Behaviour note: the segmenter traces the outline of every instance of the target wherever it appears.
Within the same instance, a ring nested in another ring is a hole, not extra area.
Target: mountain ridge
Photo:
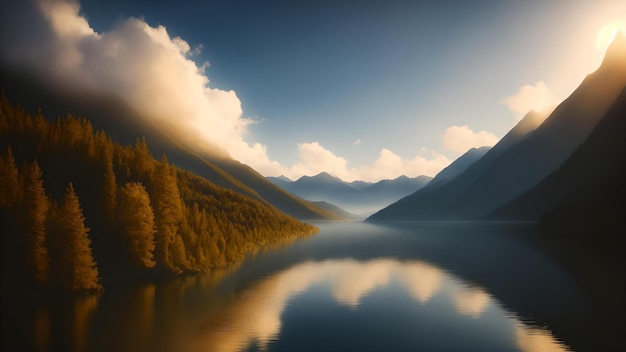
[[[524,119],[484,156],[461,175],[437,192],[425,193],[410,196],[370,217],[371,220],[468,220],[481,218],[531,188],[556,169],[568,158],[578,145],[584,141],[595,126],[608,110],[626,84],[626,41],[622,35],[616,38],[609,48],[602,65],[595,71],[587,76],[570,96],[557,106],[553,112],[534,130],[510,142],[505,143],[505,139],[521,124]]]
[[[426,176],[420,176],[413,178],[403,175],[391,180],[382,180],[375,183],[369,183],[362,181],[347,182],[325,172],[312,176],[303,176],[295,181],[289,182],[273,177],[267,177],[268,180],[305,199],[315,202],[324,201],[335,205],[351,213],[358,214],[365,214],[370,213],[426,185],[433,178]]]

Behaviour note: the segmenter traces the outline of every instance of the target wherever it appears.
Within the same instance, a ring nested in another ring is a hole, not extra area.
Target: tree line
[[[311,234],[317,231],[314,227],[291,218],[273,207],[218,186],[199,176],[170,164],[165,156],[156,161],[151,154],[145,139],[138,139],[135,145],[123,146],[114,142],[104,131],[95,131],[87,119],[68,116],[52,121],[45,119],[42,113],[30,114],[19,106],[13,106],[4,95],[0,99],[0,212],[3,259],[2,268],[3,287],[44,287],[81,292],[101,290],[107,281],[120,277],[150,277],[201,272],[239,261],[247,251],[284,238]]]

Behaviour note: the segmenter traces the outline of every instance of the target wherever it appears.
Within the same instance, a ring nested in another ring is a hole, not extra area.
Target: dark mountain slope
[[[623,169],[626,162],[626,89],[624,89],[611,108],[594,129],[585,142],[578,147],[562,166],[530,190],[493,213],[490,217],[504,219],[538,220],[542,214],[550,210],[567,199],[579,197],[584,194],[599,193],[591,190],[608,185],[615,186],[614,182],[605,182],[616,173],[623,173]],[[591,203],[588,207],[595,207],[600,204]],[[616,186],[616,190],[621,188]]]
[[[474,163],[484,156],[491,148],[491,147],[484,146],[479,148],[473,148],[469,150],[454,161],[448,166],[439,172],[424,188],[432,189],[440,187],[452,180],[461,174]]]
[[[458,196],[483,174],[490,164],[512,146],[519,142],[530,132],[537,128],[545,118],[543,114],[535,111],[531,111],[493,147],[481,158],[469,166],[458,176],[439,187],[434,187],[427,186],[393,204],[370,217],[369,220],[422,220],[442,217],[440,212],[442,207]]]
[[[528,138],[512,148],[508,153],[494,162],[488,171],[448,208],[448,213],[456,217],[474,218],[484,215],[518,196],[536,184],[561,165],[586,138],[626,85],[626,36],[619,34],[607,51],[605,59],[599,69],[585,78],[581,84],[564,102],[560,104],[546,121]]]
[[[586,77],[578,88],[533,132],[515,141],[505,140],[513,130],[480,160],[474,164],[460,176],[438,191],[412,195],[371,217],[372,220],[385,220],[402,219],[407,220],[430,219],[474,219],[482,217],[528,190],[560,166],[571,153],[583,142],[617,97],[626,84],[626,36],[619,34],[609,48],[600,68]]]

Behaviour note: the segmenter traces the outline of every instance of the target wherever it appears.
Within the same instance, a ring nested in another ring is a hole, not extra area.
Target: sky
[[[221,149],[267,176],[286,175],[292,179],[325,171],[347,181],[391,179],[400,176],[433,175],[470,148],[494,144],[530,110],[553,106],[567,97],[589,73],[595,71],[616,31],[626,31],[626,0],[577,1],[367,1],[155,1],[35,0],[29,5],[15,5],[13,1],[1,0],[0,59],[6,64],[25,69],[58,84],[61,89],[116,95],[151,123],[160,126],[189,147],[206,152]]]

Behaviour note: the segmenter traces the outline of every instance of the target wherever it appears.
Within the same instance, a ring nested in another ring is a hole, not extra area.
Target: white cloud
[[[10,62],[19,63],[24,68],[40,74],[61,89],[74,93],[99,94],[118,97],[148,123],[157,127],[179,142],[199,152],[227,154],[265,175],[285,175],[294,178],[326,171],[347,181],[356,180],[374,181],[406,175],[412,177],[420,175],[433,176],[451,162],[445,156],[432,152],[427,157],[421,156],[405,160],[388,149],[382,149],[374,164],[352,166],[346,158],[336,155],[316,142],[298,144],[299,161],[289,167],[270,159],[265,144],[247,142],[246,137],[252,120],[243,116],[242,105],[235,91],[212,88],[205,72],[210,63],[197,64],[192,58],[197,57],[203,45],[192,46],[180,37],[171,37],[164,26],[153,27],[140,18],[129,18],[118,22],[107,32],[97,33],[80,13],[80,3],[75,0],[41,0],[36,3],[44,23],[38,23],[46,40],[32,38],[13,43],[20,47],[2,48],[1,56]],[[362,140],[356,139],[353,145],[359,145]],[[35,23],[23,23],[30,26]],[[15,28],[17,34],[21,28]]]
[[[539,81],[532,85],[525,85],[519,88],[517,92],[514,95],[503,98],[502,100],[515,115],[519,119],[520,119],[531,110],[541,111],[557,104],[558,100],[543,81]]]
[[[345,158],[337,156],[330,151],[326,149],[317,142],[299,143],[298,148],[300,161],[293,166],[283,174],[295,180],[303,175],[314,175],[325,171],[329,173],[345,180],[350,179],[350,173],[348,169],[348,162]]]
[[[461,126],[454,125],[447,128],[444,133],[442,139],[443,145],[446,150],[458,153],[463,153],[472,148],[486,146],[494,146],[499,140],[499,138],[493,134],[486,131],[473,132],[467,125]]]
[[[402,175],[413,177],[421,175],[434,176],[451,162],[448,158],[433,151],[429,157],[419,156],[407,160],[402,158],[388,149],[381,149],[379,156],[373,164],[356,166],[350,166],[348,160],[323,147],[319,142],[298,144],[299,157],[300,161],[290,168],[275,169],[273,175],[283,174],[292,179],[296,179],[304,175],[314,175],[325,171],[346,181],[360,180],[367,181],[377,181],[383,179],[392,179]]]
[[[240,101],[235,91],[212,88],[208,77],[205,73],[208,63],[197,64],[191,58],[198,55],[203,46],[199,45],[193,48],[180,37],[171,37],[164,26],[152,27],[142,19],[129,18],[117,23],[108,32],[96,33],[91,27],[87,19],[81,15],[79,2],[72,0],[39,0],[37,4],[45,24],[40,27],[47,28],[49,39],[42,44],[33,39],[29,42],[21,41],[19,50],[3,50],[4,57],[44,76],[57,86],[74,92],[102,94],[116,96],[128,105],[146,121],[164,131],[172,138],[199,152],[225,153],[263,172],[269,172],[279,168],[278,163],[269,159],[264,145],[247,143],[245,139],[251,120],[244,117]]]
[[[355,145],[359,145],[361,144],[361,140],[358,138],[352,143]]]

